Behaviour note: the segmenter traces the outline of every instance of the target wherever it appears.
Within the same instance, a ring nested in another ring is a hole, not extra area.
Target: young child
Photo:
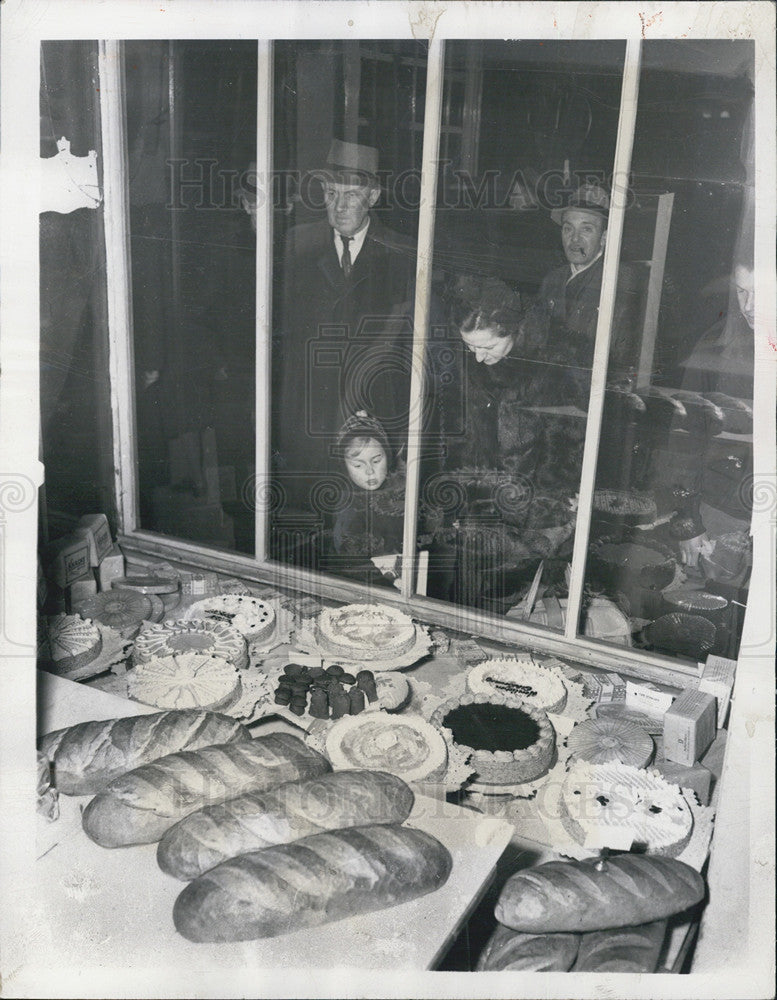
[[[337,437],[337,452],[343,459],[353,490],[349,504],[337,513],[333,533],[333,547],[338,567],[345,569],[369,568],[370,563],[389,576],[396,572],[403,542],[405,481],[404,467],[396,467],[386,433],[378,420],[363,411],[358,411],[345,422]]]

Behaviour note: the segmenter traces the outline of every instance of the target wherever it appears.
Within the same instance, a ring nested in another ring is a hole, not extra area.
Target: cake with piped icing
[[[578,760],[570,769],[561,787],[560,812],[562,824],[574,841],[581,846],[606,847],[610,842],[614,847],[622,848],[626,840],[630,840],[632,849],[670,857],[678,856],[687,844],[693,829],[693,815],[679,788],[657,774],[619,763],[593,764]]]
[[[655,749],[652,737],[642,728],[629,720],[614,718],[599,718],[585,720],[574,727],[567,738],[567,747],[574,758],[596,764],[615,763],[627,764],[639,768],[645,767],[652,759]]]
[[[91,596],[78,603],[74,609],[81,617],[99,622],[114,629],[127,638],[134,638],[143,621],[152,618],[152,603],[148,597],[136,591],[127,589],[111,589]]]
[[[474,694],[490,695],[499,694],[510,702],[521,702],[548,712],[554,713],[562,711],[567,702],[567,689],[561,673],[557,668],[542,666],[529,659],[509,658],[494,658],[482,662],[473,667],[466,676],[467,689]]]
[[[225,623],[235,628],[250,642],[267,640],[274,632],[276,616],[272,605],[251,596],[234,594],[222,594],[209,597],[193,603],[184,615],[186,620],[199,619]]]
[[[66,673],[87,665],[98,657],[102,649],[103,640],[99,628],[93,621],[84,619],[77,615],[60,614],[49,618],[47,623],[49,655],[56,669],[62,673]]]
[[[434,726],[450,731],[454,745],[471,756],[470,763],[475,770],[475,779],[479,784],[518,785],[533,781],[547,773],[552,763],[555,750],[555,732],[545,712],[530,705],[497,694],[487,695],[467,693],[444,702],[436,709],[430,720]]]
[[[247,642],[237,629],[222,622],[198,619],[190,620],[170,620],[145,626],[135,640],[132,656],[133,665],[145,663],[152,659],[190,652],[205,653],[225,659],[240,670],[248,665]]]
[[[352,716],[345,716],[333,725],[326,738],[326,752],[335,770],[363,768],[396,774],[407,781],[433,781],[442,779],[447,769],[447,749],[444,738],[436,728],[419,716],[394,716],[375,712]]]
[[[367,660],[388,660],[407,652],[415,645],[416,637],[415,625],[409,616],[391,607],[374,604],[353,604],[337,608],[326,608],[319,614],[317,622],[317,635],[323,649],[329,653],[350,661]]]
[[[217,711],[225,709],[236,702],[241,692],[240,676],[234,665],[222,658],[205,653],[183,653],[154,659],[138,665],[127,673],[127,690],[131,699],[166,710],[197,709]]]

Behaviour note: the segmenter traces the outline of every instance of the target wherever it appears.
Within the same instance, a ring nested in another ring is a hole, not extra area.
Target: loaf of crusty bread
[[[273,846],[227,860],[188,884],[178,896],[172,914],[177,931],[194,942],[242,941],[275,936],[407,902],[440,888],[450,875],[453,860],[444,845],[423,831],[396,825],[369,825],[315,834],[289,844]]]
[[[689,866],[675,859],[623,853],[603,861],[554,861],[514,873],[503,886],[495,911],[496,920],[516,930],[535,934],[591,931],[644,923],[662,919],[691,907],[704,898],[705,886],[701,875]]]
[[[580,936],[579,950],[573,971],[584,971],[646,973],[654,973],[658,964],[666,931],[667,920],[660,920],[647,924],[587,933]]]
[[[199,750],[170,754],[117,777],[90,801],[83,812],[82,821],[85,832],[102,847],[116,847],[158,841],[171,826],[195,810],[248,792],[261,790],[329,771],[330,766],[327,760],[296,737],[283,733],[274,733],[251,740],[205,747]]]
[[[326,774],[298,782],[290,782],[269,790],[250,793],[191,813],[166,832],[157,849],[158,863],[165,872],[183,880],[190,880],[231,857],[277,844],[288,843],[325,830],[379,823],[401,823],[410,815],[415,795],[401,778],[385,772],[349,770]]]
[[[572,968],[577,954],[580,935],[574,934],[524,934],[513,930],[500,924],[492,934],[477,962],[476,971],[500,971],[507,970],[540,972],[549,971],[558,971],[565,972]]]
[[[248,730],[234,719],[214,712],[191,709],[158,713],[82,723],[44,735],[39,741],[39,749],[48,759],[52,766],[53,782],[58,791],[68,795],[94,794],[114,778],[151,760],[182,750],[195,750],[208,745],[251,739]]]

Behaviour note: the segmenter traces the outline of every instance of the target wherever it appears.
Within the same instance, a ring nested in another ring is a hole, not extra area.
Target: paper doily
[[[322,666],[337,664],[346,665],[351,663],[378,672],[404,669],[416,663],[430,652],[433,644],[428,629],[424,626],[415,624],[415,644],[407,651],[390,659],[369,662],[356,658],[350,660],[342,656],[333,654],[320,644],[314,630],[314,622],[306,619],[296,631],[294,643],[300,649],[320,657]]]
[[[291,643],[294,630],[293,614],[285,607],[279,598],[274,598],[266,601],[273,607],[275,614],[275,624],[273,632],[266,639],[250,641],[248,645],[249,660],[252,664],[279,646]]]

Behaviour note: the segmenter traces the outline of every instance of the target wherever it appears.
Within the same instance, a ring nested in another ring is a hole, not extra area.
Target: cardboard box
[[[48,572],[49,578],[61,588],[65,589],[78,579],[91,576],[91,565],[89,555],[89,543],[86,537],[74,534],[70,534],[55,541],[47,550]]]
[[[666,780],[684,789],[690,789],[695,793],[701,805],[708,805],[710,801],[710,795],[712,780],[712,774],[707,768],[699,764],[691,766],[686,766],[663,760],[657,761],[653,765]]]
[[[663,734],[664,740],[664,758],[668,761],[689,766],[697,762],[710,746],[715,738],[717,710],[715,696],[687,687],[675,700],[664,716]]]
[[[675,696],[672,692],[648,682],[639,682],[627,680],[626,685],[625,706],[633,710],[655,716],[662,716],[671,706]]]
[[[602,688],[599,675],[581,670],[577,670],[583,684],[584,692],[585,697],[597,703],[601,701]]]
[[[705,664],[701,678],[698,684],[698,690],[713,695],[717,702],[717,728],[724,727],[733,688],[736,668],[736,661],[719,656],[709,655]]]
[[[107,518],[104,514],[98,514],[85,515],[80,518],[77,526],[76,533],[85,536],[88,542],[91,566],[96,568],[100,563],[111,551],[113,543]]]
[[[612,685],[612,695],[611,700],[614,702],[625,702],[626,694],[626,680],[616,673],[612,672],[605,675]]]
[[[118,544],[114,544],[109,552],[101,561],[97,571],[100,589],[102,591],[111,590],[113,581],[125,576],[125,559]]]

